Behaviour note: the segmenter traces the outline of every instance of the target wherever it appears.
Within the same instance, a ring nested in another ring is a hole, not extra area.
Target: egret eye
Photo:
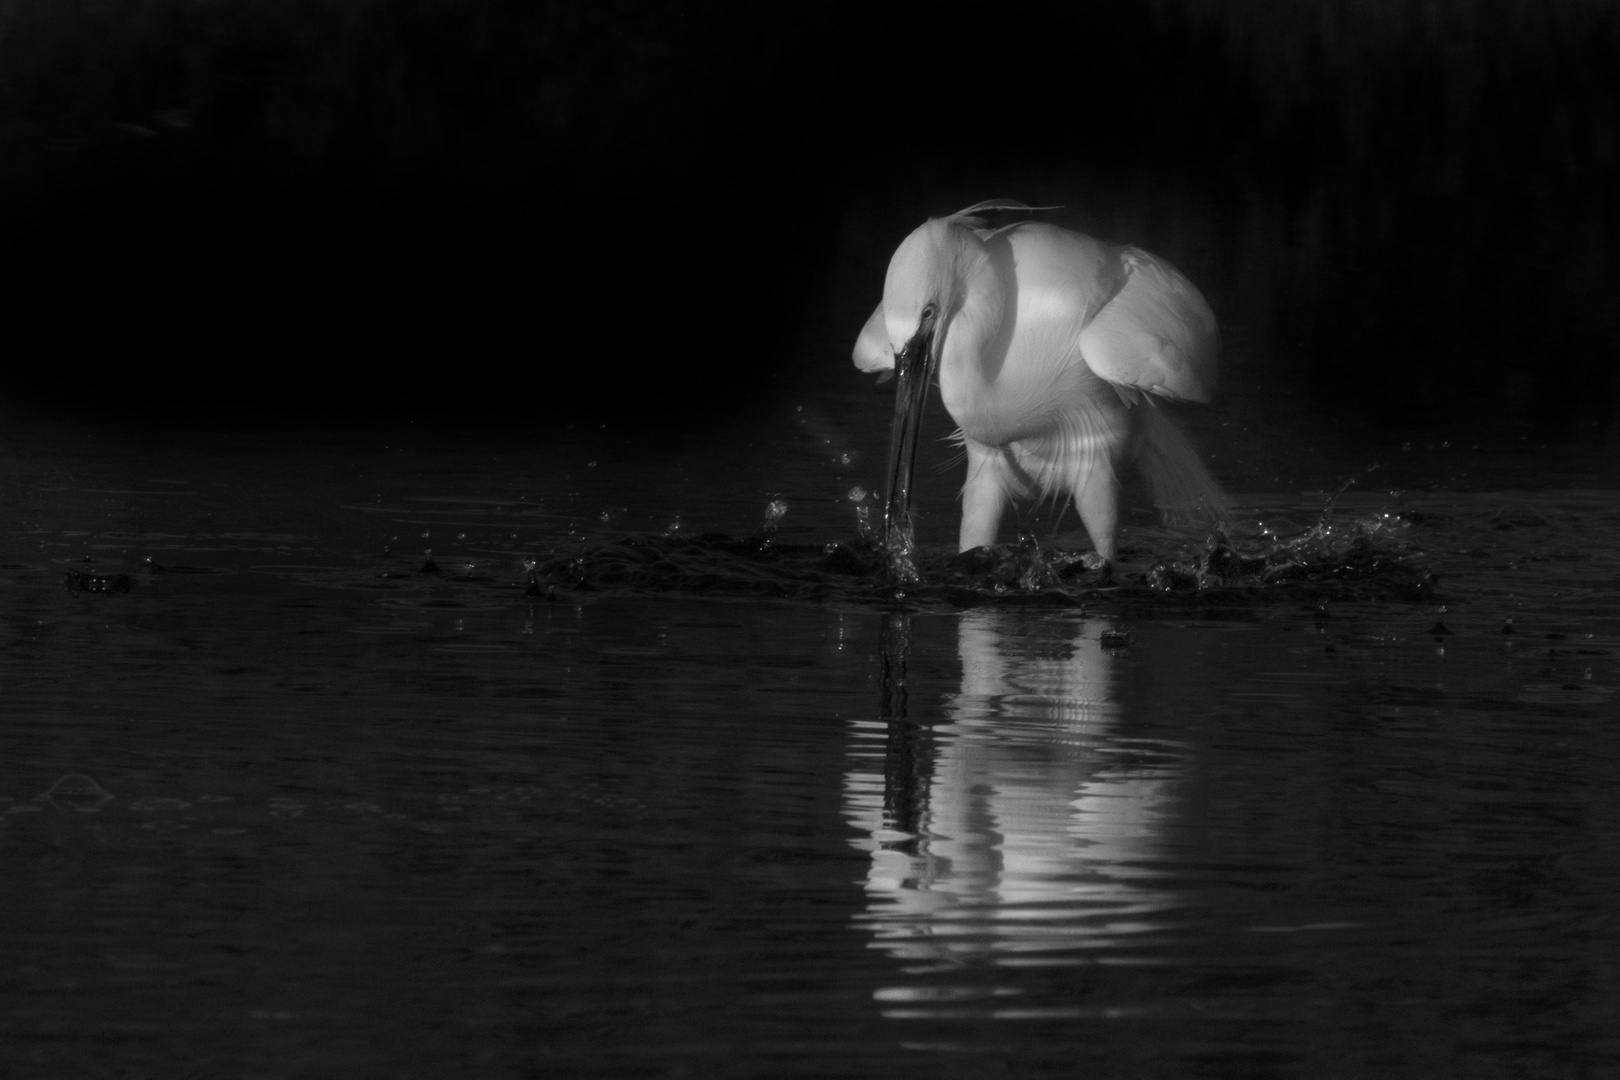
[[[923,310],[920,317],[920,322],[926,322],[933,318],[935,313],[935,304],[929,303]]]

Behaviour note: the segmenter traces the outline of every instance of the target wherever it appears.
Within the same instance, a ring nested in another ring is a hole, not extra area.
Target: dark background
[[[1165,254],[1204,288],[1226,331],[1227,388],[1283,387],[1314,422],[1393,431],[1469,431],[1558,440],[1613,440],[1619,395],[1616,190],[1620,190],[1620,17],[1615,4],[1534,0],[1224,3],[1208,0],[964,9],[918,4],[682,4],[277,0],[235,2],[12,0],[0,5],[0,249],[13,281],[6,287],[3,392],[9,408],[164,424],[412,416],[522,426],[601,416],[709,426],[849,378],[848,348],[879,294],[888,253],[917,222],[994,195],[1063,205],[1053,219]]]

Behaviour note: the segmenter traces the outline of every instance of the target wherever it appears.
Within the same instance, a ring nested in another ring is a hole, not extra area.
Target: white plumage
[[[906,515],[917,423],[929,372],[937,371],[942,400],[956,423],[968,460],[959,542],[962,550],[994,543],[1008,499],[1030,495],[1071,495],[1099,556],[1114,558],[1118,516],[1118,467],[1132,461],[1148,482],[1156,505],[1167,514],[1222,514],[1221,491],[1187,440],[1153,398],[1208,402],[1218,377],[1219,334],[1213,315],[1198,290],[1168,262],[1138,248],[1111,246],[1073,231],[1030,220],[991,230],[978,215],[990,210],[1030,210],[1020,203],[995,200],[923,224],[902,242],[890,262],[882,302],[863,328],[854,349],[854,364],[863,371],[901,369],[889,516]]]

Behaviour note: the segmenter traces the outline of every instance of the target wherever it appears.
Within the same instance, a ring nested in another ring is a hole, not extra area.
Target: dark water
[[[1412,486],[1297,495],[1279,454],[1262,463],[1223,442],[1230,477],[1277,476],[1282,494],[1242,495],[1229,541],[1252,558],[1311,543],[1329,554],[1300,574],[1151,584],[1153,567],[1207,568],[1206,537],[1134,522],[1118,578],[997,579],[995,568],[897,602],[860,569],[859,484],[870,486],[884,432],[851,442],[833,410],[812,406],[654,456],[602,429],[535,440],[496,434],[129,436],[72,424],[14,425],[3,457],[0,545],[0,1058],[7,1076],[1471,1076],[1609,1076],[1620,1066],[1619,1001],[1620,493],[1557,483],[1602,469],[1487,448],[1464,460],[1421,445],[1378,475]],[[938,484],[924,536],[948,534],[950,477]],[[1037,534],[1049,561],[1076,540],[1060,526]]]

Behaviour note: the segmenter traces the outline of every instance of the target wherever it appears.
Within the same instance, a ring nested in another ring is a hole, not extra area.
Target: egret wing
[[[1080,348],[1087,365],[1104,380],[1180,400],[1208,402],[1218,377],[1219,333],[1213,314],[1197,288],[1168,262],[1136,247],[1126,247],[1118,251],[1127,276],[1123,287],[1098,312],[1080,333]]]
[[[856,367],[864,372],[875,372],[891,370],[895,367],[895,360],[885,325],[883,307],[880,303],[859,334],[853,352],[853,360]]]

